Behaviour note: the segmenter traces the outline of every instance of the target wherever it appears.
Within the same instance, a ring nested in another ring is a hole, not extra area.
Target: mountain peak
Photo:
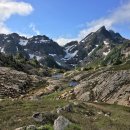
[[[98,32],[102,32],[107,31],[105,26],[100,27],[97,31]]]

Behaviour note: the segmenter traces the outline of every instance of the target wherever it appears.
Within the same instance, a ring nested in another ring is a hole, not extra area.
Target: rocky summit
[[[56,42],[44,35],[33,36],[29,38],[27,38],[15,33],[9,34],[0,34],[0,130],[130,130],[130,63],[130,40],[123,37],[118,33],[111,30],[107,30],[104,25],[96,31],[91,33],[80,41],[72,41],[63,46],[61,46]]]

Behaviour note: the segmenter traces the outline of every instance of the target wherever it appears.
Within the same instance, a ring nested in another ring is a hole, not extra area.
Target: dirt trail
[[[107,108],[104,106],[100,104],[92,103],[86,103],[86,105],[94,107],[103,111],[112,112],[112,110],[111,110],[108,108]]]

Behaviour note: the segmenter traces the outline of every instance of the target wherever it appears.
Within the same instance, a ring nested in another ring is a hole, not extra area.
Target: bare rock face
[[[59,116],[54,122],[54,130],[64,130],[67,126],[71,124],[71,122],[69,120],[62,116]]]
[[[26,94],[29,90],[34,88],[35,87],[39,86],[40,84],[45,82],[42,78],[35,75],[29,75],[23,72],[17,71],[10,68],[4,67],[0,67],[0,95],[3,97],[13,97],[11,98],[19,97],[21,95]]]
[[[74,88],[74,92],[76,96],[77,99],[85,101],[101,101],[109,103],[116,103],[122,105],[130,105],[130,70],[111,71],[109,71],[111,70],[99,70],[99,71],[89,74],[89,77],[86,73],[86,77],[84,77],[81,81],[80,79],[80,84]]]

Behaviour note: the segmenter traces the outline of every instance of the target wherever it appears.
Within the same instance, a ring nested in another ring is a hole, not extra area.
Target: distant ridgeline
[[[3,57],[8,57],[9,61],[7,61],[3,58],[1,60],[1,65],[4,64],[11,66],[9,65],[16,67],[16,66],[20,66],[21,64],[27,62],[27,63],[37,67],[37,66],[41,66],[53,68],[60,68],[69,69],[74,68],[78,66],[88,66],[92,65],[101,66],[113,64],[120,64],[125,61],[129,58],[130,48],[130,41],[122,37],[119,33],[115,33],[114,31],[110,30],[108,32],[104,26],[95,32],[92,32],[79,42],[77,41],[73,41],[69,43],[68,43],[64,46],[59,46],[56,42],[44,35],[42,37],[41,35],[30,37],[32,38],[27,38],[14,33],[8,35],[4,34],[0,34],[0,53],[4,55],[0,56]],[[20,61],[20,65],[19,64],[19,62],[14,65],[14,61],[19,61]],[[13,57],[10,56],[12,55],[15,60],[9,60]],[[19,60],[17,59],[22,58]]]

